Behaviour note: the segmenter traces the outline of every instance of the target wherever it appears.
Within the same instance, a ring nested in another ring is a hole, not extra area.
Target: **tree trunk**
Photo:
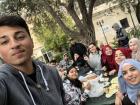
[[[139,24],[140,22],[140,2],[139,2],[136,7],[136,14]]]
[[[72,38],[76,39],[82,43],[85,43],[83,44],[87,45],[92,42],[96,42],[95,32],[94,29],[90,30],[89,29],[85,29],[84,32],[82,30],[79,36],[73,37]]]

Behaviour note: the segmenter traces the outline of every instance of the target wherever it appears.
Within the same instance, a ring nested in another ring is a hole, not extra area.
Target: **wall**
[[[115,23],[119,23],[120,25],[120,20],[126,18],[127,18],[128,22],[128,23],[130,27],[126,28],[126,31],[129,31],[133,26],[134,28],[130,14],[129,14],[127,9],[125,7],[125,11],[122,11],[119,5],[118,4],[114,4],[110,2],[110,3],[107,4],[105,3],[99,6],[94,8],[93,13],[93,21],[95,29],[96,39],[97,39],[99,43],[103,43],[106,44],[106,41],[104,36],[105,35],[108,42],[109,43],[111,43],[116,34],[114,30],[112,29],[112,25]],[[132,16],[133,20],[134,20],[135,26],[138,26],[139,24],[137,19],[136,16],[134,9],[132,7],[130,8],[132,13],[131,12]],[[101,26],[99,24],[99,22],[101,23],[102,27],[101,29]],[[103,27],[103,32],[102,30]],[[104,34],[103,33],[104,30]]]

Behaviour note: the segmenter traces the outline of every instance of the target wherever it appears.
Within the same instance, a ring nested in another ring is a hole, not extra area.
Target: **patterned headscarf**
[[[140,62],[136,60],[132,59],[124,59],[126,60],[122,61],[119,67],[118,78],[120,88],[122,93],[126,93],[131,101],[134,103],[136,103],[137,102],[138,94],[140,90],[140,84],[133,85],[128,83],[125,81],[123,76],[122,69],[124,65],[125,63],[126,65],[126,63],[131,65],[137,68],[137,69],[140,73]]]

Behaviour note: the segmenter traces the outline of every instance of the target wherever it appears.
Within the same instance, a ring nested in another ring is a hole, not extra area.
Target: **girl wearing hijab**
[[[129,48],[125,48],[121,47],[122,48],[117,48],[115,51],[115,59],[117,70],[119,69],[119,66],[122,61],[128,58],[131,58],[131,50]],[[130,100],[127,95],[125,97],[119,90],[116,94],[115,105],[134,105]]]
[[[87,86],[83,86],[85,87],[84,93],[82,90],[82,84],[78,79],[78,75],[77,68],[74,66],[72,66],[68,68],[66,77],[63,82],[64,89],[65,93],[65,97],[66,105],[84,105],[84,103],[88,97],[88,96],[87,92],[88,93],[90,89],[90,85],[88,83]]]
[[[107,71],[109,75],[114,75],[116,72],[116,64],[114,58],[113,60],[114,56],[114,50],[108,45],[106,45],[102,48],[101,61],[103,68],[105,66],[107,70],[105,71]]]
[[[129,43],[129,47],[132,51],[132,58],[137,60],[140,61],[140,40],[137,38],[134,38],[130,39]]]
[[[135,105],[140,105],[140,62],[136,60],[132,59],[125,59],[125,60],[121,62],[119,69],[118,75],[118,79],[120,88],[120,90],[124,95],[125,93],[125,97],[127,95],[131,102]],[[129,103],[125,104],[121,104],[124,105],[129,105]]]
[[[128,48],[120,47],[121,48],[117,48],[115,51],[115,59],[117,70],[119,69],[119,65],[123,60],[127,58],[131,58],[131,50]]]

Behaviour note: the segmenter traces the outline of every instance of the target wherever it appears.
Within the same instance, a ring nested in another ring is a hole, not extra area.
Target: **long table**
[[[99,97],[89,98],[86,103],[86,105],[115,105],[115,94],[110,97],[111,98],[106,98],[104,93],[103,95]],[[115,75],[113,76],[111,76],[109,81],[110,81],[115,77],[117,76]]]

